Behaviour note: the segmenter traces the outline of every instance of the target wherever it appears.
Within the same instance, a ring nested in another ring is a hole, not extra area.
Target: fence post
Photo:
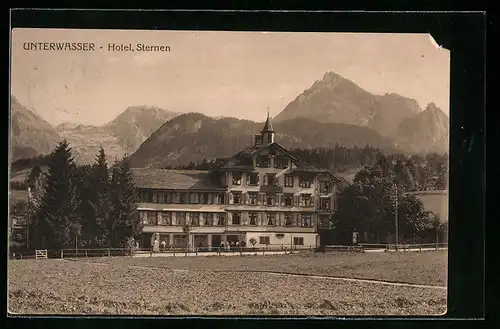
[[[63,249],[61,249],[61,259],[63,259]]]
[[[87,254],[87,250],[85,250],[85,257],[86,259],[88,255]]]
[[[198,248],[195,248],[195,251],[197,257],[198,255]]]
[[[110,248],[107,249],[108,255],[109,258],[110,256]]]

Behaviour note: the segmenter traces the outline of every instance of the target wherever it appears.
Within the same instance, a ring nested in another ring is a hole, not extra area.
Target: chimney
[[[262,141],[263,137],[261,134],[256,134],[254,137],[255,142],[255,146],[258,147],[262,146],[263,144],[263,139]]]

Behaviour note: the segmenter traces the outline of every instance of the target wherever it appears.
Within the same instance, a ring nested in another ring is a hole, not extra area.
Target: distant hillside
[[[395,131],[402,120],[421,111],[417,101],[395,94],[375,95],[363,89],[351,81],[333,72],[327,72],[322,79],[317,81],[286,106],[284,110],[275,117],[275,122],[300,117],[308,118],[322,122],[328,122],[341,123],[369,127],[386,136],[390,136]]]
[[[47,154],[51,152],[53,148],[59,141],[60,137],[54,127],[44,120],[37,114],[33,111],[26,108],[13,96],[11,96],[11,157],[12,161],[22,158],[31,157],[41,154]]]
[[[200,162],[203,158],[210,159],[221,157],[230,156],[253,142],[253,136],[262,130],[263,123],[257,123],[252,121],[233,118],[214,119],[198,113],[189,113],[177,117],[165,123],[144,142],[135,153],[129,157],[133,167],[159,167],[170,165],[185,164],[189,162]],[[337,143],[350,147],[356,145],[361,147],[368,145],[385,150],[393,150],[393,142],[368,128],[335,123],[321,123],[309,119],[299,118],[272,124],[277,132],[276,141],[287,148],[333,147]]]
[[[426,110],[406,119],[399,124],[397,135],[397,140],[400,146],[405,149],[414,152],[428,152],[449,153],[449,119],[447,115],[433,103],[427,105]]]
[[[68,140],[74,152],[75,160],[79,163],[89,163],[93,162],[97,153],[101,146],[105,149],[107,156],[110,161],[114,161],[115,158],[119,159],[126,155],[131,154],[136,150],[142,142],[164,123],[179,114],[154,107],[140,106],[134,106],[128,108],[112,121],[102,126],[82,125],[69,123],[65,123],[58,126],[58,130],[60,135]]]
[[[119,143],[130,153],[134,152],[139,146],[145,140],[163,124],[180,114],[155,107],[141,106],[134,106],[128,108],[111,122],[102,127],[108,129],[118,138]]]

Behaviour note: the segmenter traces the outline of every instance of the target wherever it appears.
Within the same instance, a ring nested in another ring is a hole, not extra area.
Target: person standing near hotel
[[[157,239],[155,239],[153,245],[153,252],[158,252],[159,250],[159,243]]]

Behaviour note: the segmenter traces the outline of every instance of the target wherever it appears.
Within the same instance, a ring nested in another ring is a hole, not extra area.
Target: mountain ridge
[[[334,72],[326,72],[321,80],[317,80],[293,100],[274,118],[275,122],[298,117],[308,117],[316,120],[350,124],[369,127],[384,135],[389,136],[396,129],[400,121],[421,111],[419,104],[416,100],[393,93],[387,93],[383,95],[376,95],[369,92],[350,80]]]
[[[204,158],[209,159],[230,156],[253,143],[253,137],[262,130],[264,122],[256,122],[244,119],[230,118],[215,119],[200,113],[191,112],[179,116],[165,123],[147,139],[141,145],[129,158],[132,167],[147,167],[158,168],[171,165],[200,161]],[[371,145],[384,149],[393,149],[393,142],[368,128],[336,123],[322,123],[309,119],[299,118],[272,123],[277,132],[276,141],[287,148],[333,147],[337,143],[346,146],[356,145],[360,146]]]

